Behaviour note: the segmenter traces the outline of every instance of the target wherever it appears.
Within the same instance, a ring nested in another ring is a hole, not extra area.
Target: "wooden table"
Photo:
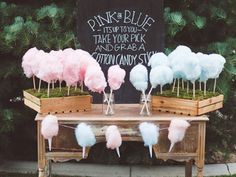
[[[115,105],[115,115],[111,116],[105,116],[102,112],[102,105],[93,105],[92,111],[84,112],[61,114],[57,114],[60,126],[61,124],[75,127],[79,123],[84,122],[90,125],[95,133],[97,142],[101,142],[105,141],[105,131],[107,126],[112,125],[117,125],[121,133],[123,141],[142,141],[138,128],[139,124],[142,122],[151,122],[159,125],[161,129],[168,127],[171,120],[176,117],[186,119],[184,120],[190,121],[191,126],[187,130],[184,140],[181,142],[176,144],[171,153],[168,152],[170,144],[168,137],[168,131],[161,131],[157,145],[153,146],[154,153],[158,159],[166,160],[170,159],[182,162],[186,161],[185,176],[192,176],[192,162],[194,161],[197,168],[197,177],[203,177],[203,171],[205,155],[205,141],[206,123],[209,119],[205,116],[194,117],[170,114],[166,114],[157,112],[152,112],[152,115],[148,116],[139,116],[140,107],[136,104],[121,104],[119,105]],[[74,135],[74,131],[69,130],[68,128],[60,127],[59,133],[57,137],[53,139],[53,147],[51,152],[47,151],[45,141],[40,132],[42,119],[46,116],[38,114],[35,119],[37,122],[38,146],[38,163],[39,177],[45,177],[50,175],[51,172],[50,161],[58,162],[62,162],[70,160],[81,160],[82,156],[82,149],[78,146]],[[86,148],[86,157],[89,152],[89,148]]]

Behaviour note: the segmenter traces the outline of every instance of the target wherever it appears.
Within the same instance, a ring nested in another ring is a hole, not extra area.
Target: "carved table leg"
[[[190,160],[186,162],[185,169],[185,177],[192,177],[192,160]]]
[[[203,172],[205,157],[205,138],[206,126],[206,122],[201,122],[199,125],[199,129],[198,150],[198,156],[195,163],[196,163],[197,171],[197,177],[203,177]]]
[[[41,134],[41,121],[37,121],[37,137],[38,143],[37,141],[38,145],[38,172],[39,172],[38,176],[41,177],[46,177],[45,170],[46,163],[45,152],[45,142],[43,136]]]

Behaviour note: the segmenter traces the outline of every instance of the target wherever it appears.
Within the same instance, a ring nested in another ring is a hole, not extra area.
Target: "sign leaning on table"
[[[111,1],[109,0],[101,0],[97,1],[89,0],[78,0],[77,30],[78,34],[78,38],[81,45],[81,48],[87,51],[98,61],[106,75],[109,66],[118,64],[122,68],[123,68],[129,73],[132,68],[139,63],[147,65],[149,59],[154,53],[163,51],[164,45],[164,32],[163,9],[163,0],[130,0],[126,1],[116,0]],[[119,103],[134,103],[139,101],[140,95],[129,82],[126,82],[117,92],[115,95],[115,101]],[[94,95],[94,101],[98,102],[100,98],[96,95]],[[129,80],[129,76],[127,73],[125,81]]]

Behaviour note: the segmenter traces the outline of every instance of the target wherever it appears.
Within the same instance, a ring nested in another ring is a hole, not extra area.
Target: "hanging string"
[[[58,125],[65,128],[67,128],[75,130],[77,128],[74,127],[62,124]]]

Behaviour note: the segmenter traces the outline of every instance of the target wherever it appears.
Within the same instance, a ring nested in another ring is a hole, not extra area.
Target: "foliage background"
[[[25,107],[21,101],[22,95],[22,90],[31,86],[31,81],[24,77],[21,68],[21,57],[28,48],[35,46],[46,51],[61,49],[68,47],[79,48],[79,43],[76,38],[76,1],[70,0],[65,1],[59,0],[14,0],[0,1],[0,97],[0,157],[32,159],[36,159],[36,129],[34,120],[35,112]],[[224,108],[211,114],[207,130],[207,154],[209,159],[214,161],[214,153],[218,151],[222,151],[226,159],[229,153],[236,151],[236,128],[235,130],[236,123],[235,114],[236,116],[235,77],[236,71],[235,67],[236,51],[236,1],[232,0],[214,0],[210,1],[200,0],[165,0],[165,8],[164,15],[166,27],[166,46],[165,51],[167,54],[178,45],[182,44],[190,46],[194,52],[200,51],[207,53],[215,52],[223,55],[227,60],[224,71],[221,75],[218,84],[218,90],[224,93],[226,98]],[[132,151],[136,145],[129,144],[129,150],[122,149],[130,156],[121,162],[138,163],[151,163],[146,152],[144,153],[142,147],[138,150]],[[110,163],[115,162],[111,155],[106,157],[103,161]],[[104,145],[97,145],[96,149],[101,151]],[[141,153],[143,158],[137,158]],[[95,159],[90,158],[90,160],[95,161]],[[96,162],[102,162],[101,159]]]

